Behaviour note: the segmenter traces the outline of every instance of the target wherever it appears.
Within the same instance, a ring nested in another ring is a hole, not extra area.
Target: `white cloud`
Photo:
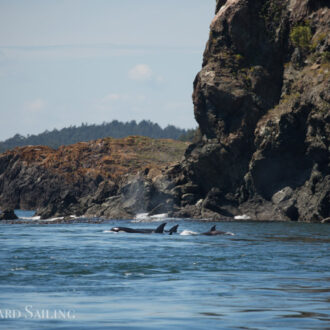
[[[40,98],[38,98],[36,99],[31,101],[25,102],[25,109],[30,112],[36,113],[39,112],[45,108],[46,104],[46,102]]]
[[[153,73],[150,67],[146,64],[138,64],[131,69],[128,74],[130,79],[138,81],[150,81],[153,77]]]
[[[123,98],[125,96],[121,94],[111,93],[102,98],[102,103],[105,103],[119,100]]]
[[[139,64],[135,66],[128,72],[129,79],[137,81],[140,82],[151,82],[154,84],[158,85],[163,84],[164,80],[163,76],[159,75],[156,75],[152,70],[149,65],[145,64]]]

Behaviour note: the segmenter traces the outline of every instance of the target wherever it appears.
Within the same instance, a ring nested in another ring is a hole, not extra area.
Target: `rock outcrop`
[[[133,217],[136,213],[151,211],[156,207],[167,210],[171,205],[170,201],[166,202],[166,194],[157,191],[155,186],[164,180],[161,175],[169,165],[182,159],[187,143],[171,140],[158,140],[142,137],[130,137],[122,139],[113,139],[109,138],[62,147],[57,150],[42,146],[34,146],[17,148],[0,155],[0,207],[5,208],[38,210],[37,214],[44,218],[56,216],[67,216],[73,214],[99,217],[118,218]]]
[[[3,210],[0,214],[0,220],[14,220],[18,219],[17,215],[15,214],[14,210],[10,209],[7,209]]]
[[[194,216],[233,216],[247,213],[252,219],[271,220],[317,221],[330,217],[330,173],[329,168],[330,140],[330,13],[328,2],[312,0],[267,0],[263,1],[241,0],[218,0],[216,14],[210,26],[210,36],[205,49],[202,69],[195,79],[193,96],[195,116],[202,136],[199,142],[189,147],[178,175],[177,198],[180,202],[178,213]]]

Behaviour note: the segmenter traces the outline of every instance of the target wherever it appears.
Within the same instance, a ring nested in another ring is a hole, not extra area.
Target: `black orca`
[[[166,224],[167,223],[163,223],[155,229],[137,229],[126,227],[114,227],[110,230],[116,232],[137,233],[147,234],[156,233],[163,234],[164,232],[164,228]],[[172,230],[174,227],[170,229]]]
[[[170,230],[164,232],[170,233],[168,234],[171,235],[174,233],[177,233],[177,230],[179,225],[178,224],[176,225],[171,228],[170,229]]]
[[[206,232],[202,233],[202,235],[206,235],[210,236],[215,235],[223,235],[228,233],[222,231],[216,230],[216,225],[215,225],[213,226],[212,226],[210,230]]]

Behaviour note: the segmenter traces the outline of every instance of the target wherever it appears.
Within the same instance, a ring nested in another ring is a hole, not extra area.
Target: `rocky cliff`
[[[171,201],[166,202],[166,196],[153,187],[159,183],[166,184],[162,178],[162,172],[174,162],[178,162],[182,157],[187,143],[171,140],[158,140],[142,137],[129,137],[122,139],[116,139],[108,138],[61,147],[56,150],[43,146],[33,146],[17,148],[0,155],[0,203],[1,209],[12,208],[36,210],[44,218],[55,216],[64,216],[73,214],[113,218],[133,217],[137,212],[151,211],[158,206],[159,210],[170,207]]]
[[[205,49],[202,69],[195,79],[193,96],[195,117],[198,123],[202,137],[199,142],[188,148],[185,160],[178,171],[178,197],[181,201],[179,213],[209,217],[233,216],[244,213],[255,219],[275,219],[299,221],[318,221],[329,216],[330,206],[329,140],[330,136],[330,91],[329,87],[330,69],[330,12],[327,1],[307,0],[267,0],[263,1],[237,0],[218,0],[215,15],[210,27],[210,35]]]

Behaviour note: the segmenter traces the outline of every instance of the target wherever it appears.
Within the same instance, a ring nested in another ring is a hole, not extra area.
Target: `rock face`
[[[0,214],[0,220],[14,220],[18,219],[18,218],[14,212],[15,211],[10,209],[7,209],[3,210]]]
[[[171,203],[166,201],[167,195],[156,190],[155,185],[160,184],[167,184],[161,176],[166,167],[182,158],[187,143],[171,140],[158,140],[141,137],[130,137],[123,139],[104,139],[62,147],[57,150],[42,146],[18,148],[0,155],[0,207],[5,208],[14,208],[38,210],[38,215],[45,219],[54,216],[80,215],[101,216],[112,218],[119,218],[132,217],[137,213],[151,211],[161,203],[163,209],[168,209]]]
[[[195,117],[198,123],[202,139],[187,149],[185,159],[177,173],[177,186],[178,214],[206,216],[233,216],[244,213],[255,219],[270,220],[319,221],[330,216],[330,199],[329,143],[330,135],[330,10],[326,1],[302,0],[267,0],[263,1],[241,0],[218,0],[215,15],[210,27],[210,36],[205,49],[202,69],[195,79],[193,96]]]

